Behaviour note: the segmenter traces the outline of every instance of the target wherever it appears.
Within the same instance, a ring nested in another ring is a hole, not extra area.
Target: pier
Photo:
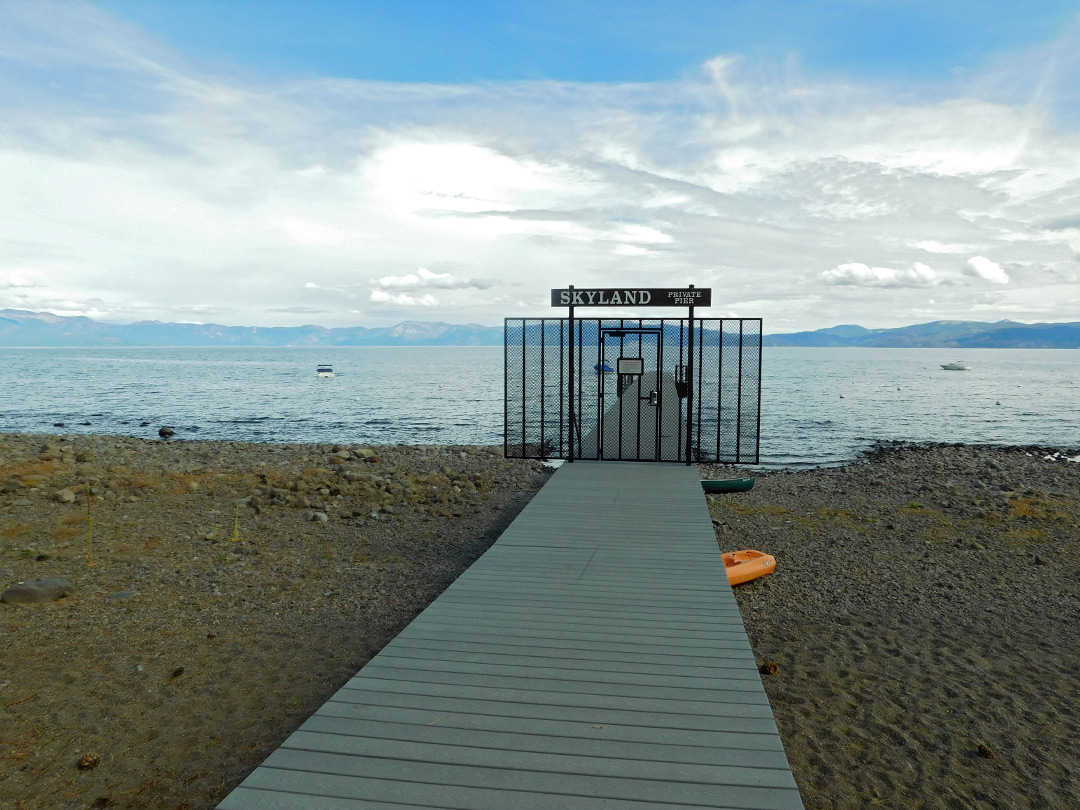
[[[496,543],[219,804],[219,810],[334,810],[410,808],[469,810],[568,810],[694,808],[754,810],[802,810],[801,802],[724,568],[695,467],[641,463],[577,462],[561,466]]]

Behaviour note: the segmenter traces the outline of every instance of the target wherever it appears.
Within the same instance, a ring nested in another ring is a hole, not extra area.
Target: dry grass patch
[[[747,506],[733,501],[731,502],[720,501],[715,503],[719,509],[726,509],[738,515],[784,515],[791,514],[789,510],[771,505],[755,506]]]
[[[23,536],[27,534],[31,531],[31,527],[20,523],[8,523],[0,531],[0,537],[7,538],[14,538]]]

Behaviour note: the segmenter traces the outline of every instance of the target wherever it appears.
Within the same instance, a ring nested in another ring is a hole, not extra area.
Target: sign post
[[[621,307],[632,306],[641,307],[689,307],[689,336],[686,380],[688,390],[686,408],[687,429],[686,448],[686,466],[692,463],[692,436],[694,361],[694,311],[696,306],[711,306],[711,288],[696,289],[693,284],[686,288],[589,288],[577,289],[572,285],[565,288],[551,289],[551,307],[569,307],[569,380],[568,385],[569,403],[568,412],[570,421],[569,462],[573,463],[575,454],[575,436],[577,427],[574,402],[575,346],[575,306]]]
[[[688,353],[687,374],[686,378],[687,382],[686,412],[687,416],[686,459],[687,466],[691,465],[693,425],[692,419],[693,413],[693,399],[694,365],[693,358],[695,345],[694,334],[694,306],[692,302],[689,307]],[[690,290],[693,290],[693,285],[690,285]]]
[[[574,388],[575,360],[574,353],[575,347],[574,324],[574,306],[571,302],[569,306],[568,323],[569,327],[569,361],[568,366],[569,370],[568,389],[569,400],[568,407],[568,413],[570,426],[569,445],[569,464],[574,462],[575,438],[577,426],[574,408]],[[568,289],[572,296],[574,289],[572,284]]]

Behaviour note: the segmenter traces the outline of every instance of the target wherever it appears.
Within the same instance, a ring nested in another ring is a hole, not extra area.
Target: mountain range
[[[49,313],[8,309],[0,310],[0,346],[11,347],[262,346],[266,347],[303,346],[495,346],[503,344],[503,327],[436,322],[406,321],[391,327],[372,328],[358,327],[327,328],[313,325],[294,327],[247,327],[146,321],[129,324],[110,324],[79,316],[60,316]],[[1080,322],[1026,324],[1005,320],[992,323],[969,321],[941,321],[889,329],[870,329],[856,325],[843,325],[812,331],[765,335],[764,346],[785,347],[998,348],[1080,348]]]
[[[1080,348],[1080,322],[1026,324],[1007,320],[992,323],[971,321],[940,321],[888,329],[870,329],[857,325],[844,325],[811,331],[766,335],[763,342],[765,346],[808,347],[878,347],[901,348]]]
[[[248,346],[255,347],[314,346],[365,346],[502,345],[504,328],[471,324],[459,325],[436,322],[405,321],[392,327],[373,328],[357,327],[329,328],[312,325],[293,327],[249,327],[146,321],[129,324],[110,324],[79,316],[64,316],[20,310],[0,309],[0,346],[45,347],[110,346],[123,347]]]

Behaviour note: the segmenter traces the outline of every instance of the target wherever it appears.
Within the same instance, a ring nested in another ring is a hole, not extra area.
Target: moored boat
[[[776,562],[774,556],[750,549],[723,553],[722,555],[729,584],[733,586],[747,582],[772,573],[776,567]]]
[[[317,377],[322,378],[332,378],[335,376],[331,365],[327,364],[322,364],[317,367]]]
[[[744,478],[724,479],[702,479],[701,485],[705,493],[713,494],[718,493],[744,492],[752,489],[756,480],[753,476]]]

